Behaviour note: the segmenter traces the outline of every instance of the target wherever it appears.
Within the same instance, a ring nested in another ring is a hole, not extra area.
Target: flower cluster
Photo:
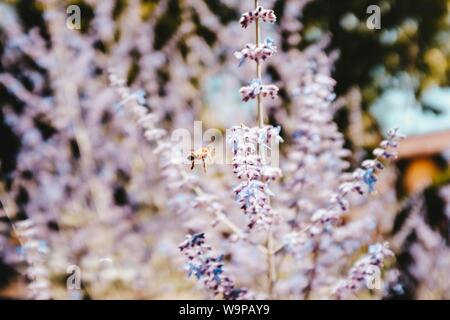
[[[337,298],[341,299],[365,287],[369,289],[381,289],[381,268],[383,267],[385,259],[395,255],[389,248],[388,243],[378,243],[373,245],[369,246],[369,253],[358,260],[349,272],[347,279],[338,285],[334,293]]]
[[[281,170],[263,164],[263,162],[258,152],[258,145],[262,148],[268,148],[273,138],[277,141],[283,141],[279,135],[280,129],[270,126],[265,126],[261,128],[256,127],[250,128],[243,125],[232,127],[231,133],[227,138],[232,147],[233,155],[233,171],[236,175],[238,179],[242,180],[234,189],[236,200],[241,206],[245,213],[250,216],[249,228],[253,228],[255,225],[267,227],[273,223],[275,217],[274,212],[270,204],[270,198],[273,194],[269,187],[268,182],[276,179],[281,176]]]
[[[342,212],[348,211],[350,204],[347,198],[349,193],[352,192],[362,195],[373,192],[377,181],[376,173],[384,169],[384,166],[380,160],[388,160],[395,159],[397,156],[398,141],[404,137],[399,133],[397,128],[388,132],[388,138],[380,143],[380,146],[373,151],[375,158],[370,160],[363,161],[360,168],[356,169],[350,176],[349,180],[344,182],[340,185],[336,194],[334,194],[331,200],[331,209],[318,211],[313,217],[313,221],[320,220],[323,224],[337,220]]]
[[[257,62],[261,61],[265,61],[267,58],[272,57],[275,52],[276,54],[277,48],[274,42],[271,38],[267,37],[264,43],[260,44],[257,46],[254,44],[247,44],[244,49],[235,52],[234,55],[239,61],[239,67],[243,64],[247,58],[253,60]]]
[[[180,251],[184,253],[188,260],[187,268],[189,277],[193,275],[199,280],[203,280],[204,285],[207,289],[212,291],[215,295],[220,296],[227,300],[247,300],[255,298],[245,289],[236,288],[234,282],[224,273],[223,266],[223,255],[217,256],[212,256],[210,253],[212,249],[209,245],[205,244],[205,234],[203,233],[192,234],[187,235],[185,241],[179,245]]]
[[[276,17],[273,10],[264,9],[263,7],[259,6],[254,10],[245,13],[241,15],[240,23],[243,28],[247,28],[249,24],[259,19],[260,19],[265,22],[271,23],[275,23],[276,21]]]
[[[255,99],[259,94],[263,97],[268,97],[268,96],[274,99],[277,97],[279,89],[277,86],[272,84],[268,85],[263,85],[259,79],[253,79],[249,84],[248,86],[245,86],[241,88],[239,92],[240,92],[243,101],[246,102],[250,100],[251,99]]]

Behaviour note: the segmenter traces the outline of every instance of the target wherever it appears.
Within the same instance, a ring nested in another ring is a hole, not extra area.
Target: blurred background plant
[[[178,245],[187,233],[206,231],[208,243],[222,252],[230,275],[243,286],[265,291],[263,257],[224,223],[222,213],[240,226],[247,225],[232,197],[233,176],[227,166],[211,166],[206,175],[199,170],[184,176],[188,166],[174,168],[172,154],[154,155],[155,141],[148,143],[132,115],[108,83],[108,68],[125,78],[133,99],[138,99],[160,120],[157,126],[170,132],[178,127],[192,129],[193,120],[202,120],[204,127],[223,130],[239,123],[254,123],[256,110],[240,101],[239,87],[253,77],[253,67],[238,67],[233,52],[254,41],[252,32],[241,32],[238,21],[241,12],[251,10],[253,3],[234,0],[200,0],[0,1],[0,145],[2,214],[0,218],[0,296],[36,298],[35,290],[57,299],[72,298],[66,287],[67,267],[77,264],[81,271],[81,297],[86,299],[125,298],[206,298],[205,291],[186,278]],[[266,79],[280,87],[279,98],[266,104],[269,125],[282,125],[284,138],[283,159],[298,160],[294,141],[307,118],[302,111],[308,106],[298,92],[310,72],[335,77],[337,98],[324,115],[335,120],[345,139],[345,147],[354,153],[346,158],[353,170],[376,147],[388,128],[397,127],[409,136],[401,147],[397,168],[388,167],[380,177],[376,192],[369,201],[352,199],[353,206],[336,232],[339,242],[319,258],[308,249],[302,263],[289,255],[281,263],[277,292],[280,298],[329,298],[334,283],[347,277],[348,270],[372,242],[388,239],[396,256],[384,274],[385,289],[359,292],[358,298],[449,298],[448,261],[450,199],[443,186],[450,182],[450,88],[450,1],[446,0],[266,0],[261,4],[276,11],[277,24],[263,26],[278,47],[278,53],[265,63]],[[279,196],[275,207],[291,218],[299,208],[311,212],[337,188],[336,171],[321,175],[320,166],[306,165],[307,190],[290,190],[290,179],[302,177],[295,168],[290,175],[288,162],[282,185],[274,190]],[[66,28],[66,8],[73,3],[81,7],[81,31]],[[368,5],[381,7],[381,30],[369,30],[366,25]],[[30,223],[29,238],[12,227],[19,221]],[[323,195],[312,192],[327,180]],[[310,274],[320,274],[318,282]]]

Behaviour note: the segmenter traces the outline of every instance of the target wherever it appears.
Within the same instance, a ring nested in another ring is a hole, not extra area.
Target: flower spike
[[[269,84],[271,85],[263,85],[259,79],[253,79],[249,84],[248,86],[245,86],[240,89],[240,93],[244,102],[246,102],[251,99],[255,99],[259,94],[263,97],[270,97],[274,100],[278,95],[279,88],[275,85]]]
[[[268,58],[273,56],[273,55],[277,50],[275,43],[271,38],[267,37],[264,43],[260,43],[258,47],[254,44],[248,44],[241,50],[234,53],[235,57],[240,60],[238,65],[240,66],[244,63],[247,58],[256,61],[254,62],[264,61]]]
[[[247,28],[249,24],[250,24],[260,18],[263,22],[274,23],[276,22],[276,17],[273,10],[264,9],[263,7],[259,6],[254,10],[245,13],[241,15],[240,23],[243,28]]]

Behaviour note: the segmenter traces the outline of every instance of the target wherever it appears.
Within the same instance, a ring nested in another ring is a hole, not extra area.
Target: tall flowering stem
[[[269,97],[273,99],[277,97],[278,89],[274,84],[263,85],[262,81],[262,68],[261,61],[271,57],[276,51],[276,47],[271,39],[266,39],[265,45],[260,43],[261,34],[260,20],[271,23],[275,22],[276,18],[272,10],[263,9],[259,4],[259,0],[254,1],[254,10],[243,14],[240,20],[241,27],[247,28],[250,23],[255,22],[255,44],[247,44],[245,48],[235,53],[235,57],[242,61],[248,58],[256,62],[256,78],[250,81],[249,85],[241,88],[240,93],[244,102],[255,99],[257,103],[257,117],[258,127],[250,128],[243,125],[231,128],[231,134],[228,138],[233,150],[233,162],[234,172],[242,182],[234,190],[236,194],[236,199],[245,213],[250,215],[249,229],[257,225],[268,229],[271,235],[270,226],[276,219],[270,204],[270,198],[271,193],[267,183],[281,176],[279,169],[267,166],[264,157],[264,152],[275,138],[277,142],[282,140],[279,135],[281,129],[264,125],[264,114],[262,98]]]
[[[268,270],[268,278],[269,286],[268,290],[270,296],[273,296],[273,288],[275,280],[276,274],[275,265],[273,259],[273,235],[271,226],[269,226],[268,234],[267,239],[267,248]],[[262,103],[261,98],[261,92],[257,97],[257,111],[258,123],[260,129],[264,126],[264,112]],[[260,22],[258,18],[256,21],[255,33],[255,37],[257,49],[259,49],[260,45]],[[257,78],[261,83],[262,79],[262,71],[261,64],[260,60],[256,60],[256,68]],[[258,0],[255,0],[255,10],[258,10],[259,6]]]
[[[268,187],[268,182],[281,176],[281,170],[265,165],[264,152],[274,137],[278,142],[282,140],[279,135],[281,129],[264,125],[264,110],[261,98],[267,97],[276,98],[278,93],[278,87],[271,84],[265,86],[262,82],[262,66],[261,62],[272,56],[276,51],[276,47],[271,39],[266,39],[265,43],[261,45],[261,31],[260,20],[271,23],[275,22],[276,18],[272,10],[263,9],[259,4],[259,0],[254,0],[254,10],[243,14],[240,21],[242,27],[246,28],[250,23],[255,22],[255,44],[247,44],[245,48],[235,53],[235,57],[240,60],[240,66],[246,58],[256,61],[256,78],[251,81],[249,85],[241,88],[240,93],[244,102],[256,98],[258,128],[249,128],[244,125],[233,127],[230,141],[233,148],[233,163],[234,171],[241,182],[235,189],[236,199],[246,214],[250,215],[249,229],[257,225],[267,229],[267,240],[266,247],[267,256],[268,290],[269,296],[273,298],[273,291],[276,278],[273,243],[274,243],[272,225],[277,220],[274,212],[270,204],[270,197],[272,193]]]

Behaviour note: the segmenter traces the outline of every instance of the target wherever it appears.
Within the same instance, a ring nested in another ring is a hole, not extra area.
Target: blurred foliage
[[[450,0],[318,0],[307,3],[301,21],[304,26],[300,48],[304,48],[328,32],[332,35],[330,50],[339,49],[340,57],[337,62],[334,76],[338,80],[337,93],[344,94],[351,86],[358,85],[363,89],[363,104],[366,106],[378,97],[382,88],[373,80],[376,67],[384,67],[389,75],[396,75],[401,72],[406,72],[419,81],[418,93],[434,84],[444,86],[449,84],[450,66]],[[155,50],[163,47],[166,42],[177,30],[180,24],[182,0],[170,0],[165,14],[156,22],[154,45]],[[42,14],[42,8],[36,1],[19,0],[7,2],[16,4],[17,11],[25,28],[40,27],[42,34],[46,35]],[[239,13],[218,0],[208,0],[204,2],[224,25],[239,18]],[[381,30],[370,30],[366,25],[366,21],[370,15],[365,11],[369,5],[378,5],[381,9]],[[82,32],[87,32],[94,13],[87,2],[80,0],[67,2],[82,6]],[[193,14],[192,19],[196,26],[196,32],[200,35],[211,45],[216,41],[215,33],[199,23],[199,17]],[[141,19],[147,20],[155,8],[158,0],[141,0]],[[114,17],[118,20],[127,4],[127,0],[115,0]],[[284,0],[278,0],[273,7],[278,14],[283,10],[285,4]],[[120,37],[120,30],[116,30],[116,36]],[[183,50],[181,41],[179,47]]]
[[[345,93],[352,85],[359,85],[363,90],[364,106],[378,97],[382,88],[374,82],[373,73],[376,67],[384,67],[389,75],[396,75],[402,72],[406,72],[419,81],[418,92],[433,84],[444,86],[449,84],[450,66],[450,16],[449,11],[450,1],[446,0],[344,0],[340,1],[316,0],[305,7],[303,21],[304,27],[302,47],[315,40],[314,34],[319,29],[321,33],[330,31],[332,35],[331,48],[338,49],[340,53],[340,57],[336,65],[335,76],[338,81],[337,91],[341,94]],[[366,21],[370,14],[365,13],[368,5],[378,5],[381,9],[381,30],[371,30],[366,27]]]

